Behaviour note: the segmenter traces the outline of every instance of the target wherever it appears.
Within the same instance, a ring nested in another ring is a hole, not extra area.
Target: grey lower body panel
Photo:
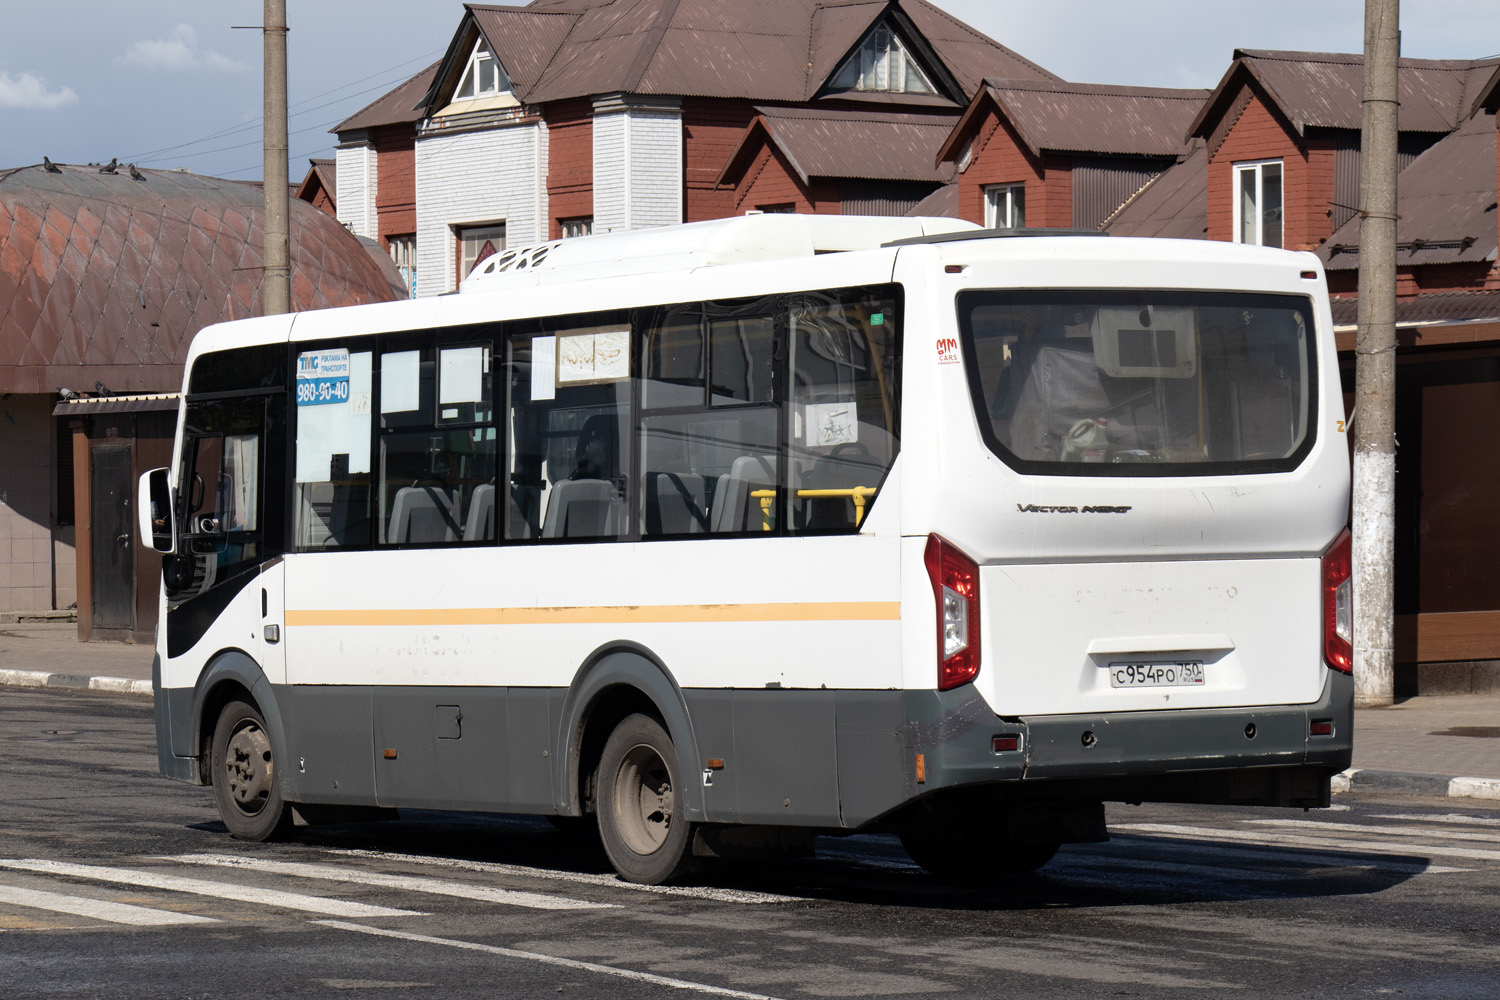
[[[972,687],[938,691],[682,689],[688,736],[679,740],[680,781],[694,784],[691,819],[719,823],[855,829],[890,816],[915,801],[976,788],[1008,801],[1181,801],[1316,805],[1327,799],[1328,777],[1348,766],[1352,749],[1353,689],[1349,677],[1329,671],[1321,698],[1314,704],[1014,718],[998,717]],[[575,759],[574,730],[565,722],[566,688],[503,688],[266,686],[279,718],[284,795],[293,802],[554,814],[578,811],[567,795],[567,761]],[[193,781],[198,773],[194,690],[157,690],[159,753],[164,775]],[[1015,736],[1016,750],[995,750],[996,736]],[[1329,721],[1332,735],[1311,736],[1313,721]]]

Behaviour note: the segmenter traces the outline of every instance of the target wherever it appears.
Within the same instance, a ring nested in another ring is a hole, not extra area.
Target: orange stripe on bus
[[[812,603],[633,606],[586,606],[531,608],[288,610],[285,617],[287,626],[452,626],[475,625],[672,623],[807,621],[892,621],[900,619],[900,602],[826,602]]]

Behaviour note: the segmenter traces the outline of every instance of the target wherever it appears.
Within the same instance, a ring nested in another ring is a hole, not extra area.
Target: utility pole
[[[263,35],[264,146],[263,177],[264,192],[262,315],[286,313],[291,310],[290,295],[288,160],[287,95],[286,0],[264,0]]]
[[[1385,706],[1394,702],[1395,377],[1396,373],[1395,282],[1396,278],[1399,0],[1366,0],[1362,117],[1360,262],[1358,280],[1353,490],[1354,675],[1357,706]]]

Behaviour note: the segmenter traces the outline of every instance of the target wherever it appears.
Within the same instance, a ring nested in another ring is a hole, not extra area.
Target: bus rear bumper
[[[922,755],[915,791],[920,795],[951,787],[1003,783],[1018,797],[1055,797],[1123,801],[1207,802],[1273,805],[1327,805],[1330,777],[1349,766],[1352,754],[1353,686],[1351,677],[1328,670],[1321,697],[1313,704],[1010,718],[991,715],[983,719],[969,700],[925,725],[917,724],[913,751]]]

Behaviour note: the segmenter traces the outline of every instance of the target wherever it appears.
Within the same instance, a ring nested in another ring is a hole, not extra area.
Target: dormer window
[[[935,94],[936,90],[922,69],[911,56],[899,36],[883,23],[875,28],[833,76],[831,90],[923,94]]]
[[[510,89],[510,82],[499,62],[495,57],[486,40],[481,37],[472,52],[459,85],[453,96],[454,101],[468,100],[497,95]]]

